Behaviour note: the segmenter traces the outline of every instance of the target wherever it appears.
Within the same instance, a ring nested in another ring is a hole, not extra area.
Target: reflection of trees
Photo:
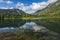
[[[10,20],[3,20],[1,24],[0,22],[0,27],[19,27],[25,24],[27,22],[23,20],[22,19],[18,20],[17,19],[15,20],[11,19],[13,20],[8,19]]]
[[[59,22],[60,19],[41,19],[39,20],[35,20],[34,22],[39,25],[43,26],[50,30],[57,32],[59,32],[60,33],[59,29],[60,31],[60,20]]]

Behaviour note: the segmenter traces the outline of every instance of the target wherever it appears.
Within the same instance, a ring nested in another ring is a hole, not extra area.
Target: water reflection
[[[21,28],[34,31],[35,32],[45,32],[49,31],[47,28],[39,25],[34,22],[27,22],[29,23],[25,23],[23,26],[19,27]]]
[[[24,24],[23,27],[24,28],[26,29],[31,28],[37,25],[36,23],[32,22],[28,22]]]
[[[4,20],[0,21],[0,28],[5,27],[18,27],[25,24],[27,22],[21,19],[19,20],[15,19],[17,20],[12,20],[8,19],[10,20]]]
[[[22,30],[20,29],[25,30],[27,29],[28,30],[32,30],[34,32],[47,32],[49,30],[47,28],[39,25],[34,22],[26,22],[25,24],[19,27],[13,28],[15,27],[8,27],[0,28],[0,33],[1,31],[4,32],[10,31],[9,32],[11,31]]]
[[[4,28],[0,28],[0,32],[7,32],[15,28],[12,27],[8,28],[10,27],[6,27]]]

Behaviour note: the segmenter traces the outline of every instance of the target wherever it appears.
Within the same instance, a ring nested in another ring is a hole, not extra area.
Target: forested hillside
[[[35,14],[42,16],[60,16],[60,0],[59,0],[53,4],[47,5],[49,6],[45,8],[45,9],[37,11],[37,13]]]

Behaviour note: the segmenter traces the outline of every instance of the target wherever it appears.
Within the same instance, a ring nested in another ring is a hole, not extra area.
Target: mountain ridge
[[[54,15],[60,14],[59,9],[60,11],[60,6],[59,8],[60,4],[60,1],[58,0],[58,1],[54,3],[49,5],[44,9],[40,11],[38,9],[38,12],[36,12],[36,15]],[[56,14],[54,14],[54,13],[55,13]]]
[[[25,14],[25,12],[21,10],[17,9],[0,9],[0,14]]]

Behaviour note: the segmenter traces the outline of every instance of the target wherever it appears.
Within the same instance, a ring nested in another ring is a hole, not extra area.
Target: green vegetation
[[[44,17],[60,17],[60,0],[58,0],[56,3],[48,5],[49,6],[45,8],[45,9],[37,11],[36,14],[36,15]]]
[[[17,18],[21,18],[23,14],[24,14],[26,13],[21,10],[17,9],[0,9],[0,19],[12,19]]]
[[[22,32],[22,30],[18,31],[13,32],[15,33],[12,32],[0,33],[0,40],[60,40],[58,36],[59,35],[53,35],[48,33],[44,33],[36,32],[35,33],[33,32],[29,33],[29,31],[26,35],[26,32]]]

